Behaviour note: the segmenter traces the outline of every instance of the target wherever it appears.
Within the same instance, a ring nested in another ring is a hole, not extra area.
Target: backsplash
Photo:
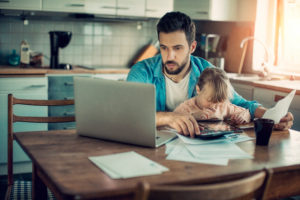
[[[26,40],[30,46],[30,50],[44,53],[43,66],[49,66],[50,50],[50,40],[48,32],[53,30],[68,31],[72,31],[72,38],[70,43],[66,48],[60,49],[60,63],[67,63],[92,67],[101,67],[124,68],[129,67],[130,62],[138,52],[146,45],[157,39],[156,32],[156,26],[157,20],[137,21],[107,21],[92,21],[72,19],[56,20],[34,19],[29,21],[29,25],[24,25],[23,21],[19,18],[13,17],[0,17],[0,65],[6,65],[8,56],[15,48],[18,54],[20,53],[20,44],[22,40]]]

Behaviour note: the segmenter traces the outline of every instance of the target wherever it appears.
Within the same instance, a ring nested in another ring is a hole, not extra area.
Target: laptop
[[[167,130],[156,130],[156,123],[155,86],[152,84],[110,80],[98,78],[84,77],[74,77],[74,86],[76,125],[77,134],[90,137],[119,142],[150,147],[158,147],[173,139],[176,136],[174,132]]]

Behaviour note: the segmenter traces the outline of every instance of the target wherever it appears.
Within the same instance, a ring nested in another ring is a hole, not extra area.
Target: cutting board
[[[244,63],[244,61],[247,49],[248,42],[244,43],[244,48],[240,48],[241,41],[246,37],[250,36],[251,34],[251,28],[249,27],[238,27],[238,26],[233,28],[228,38],[227,43],[227,48],[224,56],[225,58],[225,70],[226,72],[237,73],[241,73]]]

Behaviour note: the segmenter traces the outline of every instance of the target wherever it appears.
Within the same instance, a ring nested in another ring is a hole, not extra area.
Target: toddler
[[[237,124],[249,123],[251,118],[250,115],[249,110],[232,104],[229,100],[232,96],[232,87],[227,76],[225,72],[219,68],[206,68],[201,74],[198,81],[197,86],[197,96],[187,100],[180,104],[173,112],[192,114],[196,120],[201,120],[216,119],[221,120],[228,119]]]

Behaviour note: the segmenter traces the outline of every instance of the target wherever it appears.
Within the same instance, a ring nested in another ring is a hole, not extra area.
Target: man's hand
[[[200,134],[200,129],[197,122],[194,117],[190,114],[182,114],[171,112],[157,112],[156,115],[156,126],[162,126],[166,125],[177,130],[177,132],[186,136],[189,136],[194,137],[195,134]]]
[[[274,125],[274,129],[279,130],[287,130],[291,128],[292,127],[294,118],[292,113],[290,112],[289,112],[282,118],[281,119],[279,123]]]
[[[280,121],[279,123],[274,125],[274,129],[279,130],[287,130],[291,128],[292,127],[294,118],[292,113],[290,112],[288,112]],[[262,118],[263,115],[267,109],[263,107],[258,107],[255,112],[255,117],[260,118]]]

